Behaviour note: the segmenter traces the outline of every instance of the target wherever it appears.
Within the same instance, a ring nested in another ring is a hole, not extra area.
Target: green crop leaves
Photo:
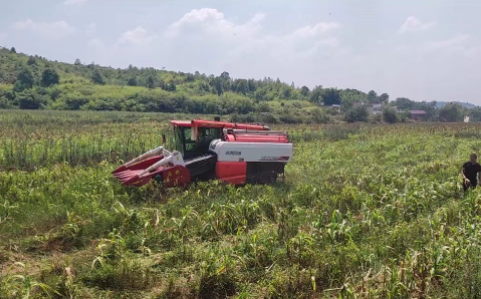
[[[479,253],[481,229],[481,192],[474,189],[463,195],[459,174],[460,168],[471,152],[481,149],[481,143],[476,138],[480,127],[476,124],[317,125],[276,125],[274,129],[288,130],[296,148],[293,159],[286,167],[286,178],[276,184],[239,187],[227,186],[217,181],[192,184],[186,188],[166,189],[155,183],[139,188],[122,187],[110,174],[121,162],[161,143],[162,133],[170,134],[165,120],[178,116],[155,114],[63,112],[45,111],[0,113],[0,251],[0,298],[42,298],[50,296],[58,298],[300,298],[478,298],[481,263]],[[28,269],[14,263],[23,262]]]

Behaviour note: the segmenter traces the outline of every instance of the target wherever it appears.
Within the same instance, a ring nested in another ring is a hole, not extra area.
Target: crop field
[[[171,142],[169,119],[192,119],[192,115],[145,114],[112,112],[0,111],[0,298],[319,298],[481,298],[481,194],[477,189],[464,196],[460,183],[460,169],[471,153],[481,150],[481,124],[319,125],[273,126],[287,131],[295,146],[293,159],[286,168],[286,177],[275,184],[238,187],[227,186],[214,181],[166,191],[154,184],[135,189],[121,186],[111,175],[111,171],[124,161],[161,144],[163,134],[167,134],[167,148]]]

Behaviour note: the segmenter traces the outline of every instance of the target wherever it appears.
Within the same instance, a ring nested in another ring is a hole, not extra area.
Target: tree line
[[[131,65],[124,69],[116,69],[109,67],[102,67],[94,63],[84,64],[80,59],[76,59],[73,64],[51,61],[39,56],[31,56],[17,53],[15,48],[10,49],[0,48],[0,108],[86,110],[114,110],[147,112],[172,112],[218,114],[234,114],[252,119],[256,115],[270,118],[269,114],[275,118],[294,123],[307,121],[328,122],[336,114],[316,107],[322,106],[341,105],[345,121],[366,121],[368,117],[362,107],[353,107],[354,103],[378,103],[397,106],[399,110],[426,110],[428,120],[445,119],[452,119],[451,113],[444,115],[444,110],[436,108],[436,103],[416,102],[406,98],[398,98],[390,102],[388,93],[378,94],[374,89],[367,93],[354,89],[326,88],[322,86],[316,86],[311,90],[306,86],[296,87],[294,83],[289,84],[267,77],[260,80],[252,79],[232,78],[228,72],[222,72],[219,76],[202,74],[198,71],[193,73],[175,72],[150,68],[139,68]]]

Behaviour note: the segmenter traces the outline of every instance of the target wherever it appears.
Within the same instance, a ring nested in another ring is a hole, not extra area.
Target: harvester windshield
[[[197,157],[202,155],[208,152],[209,146],[212,140],[220,138],[221,133],[221,129],[217,128],[197,128],[198,136],[196,140],[192,140],[192,128],[190,127],[174,126],[175,146],[175,150],[181,153],[184,159],[188,159]]]

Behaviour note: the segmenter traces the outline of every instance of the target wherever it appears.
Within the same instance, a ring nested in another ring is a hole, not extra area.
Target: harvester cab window
[[[183,154],[184,150],[183,143],[183,131],[181,128],[177,127],[174,128],[175,144],[175,150]]]
[[[209,138],[216,139],[220,138],[220,136],[221,130],[216,128],[199,128],[200,138]]]
[[[183,135],[185,146],[185,151],[187,152],[192,151],[195,149],[196,141],[191,139],[191,133],[192,129],[190,128],[185,128],[183,129],[184,133]]]
[[[187,152],[192,151],[195,147],[195,141],[191,140],[191,128],[176,127],[175,130],[175,138],[176,150],[183,154],[184,158]]]
[[[176,150],[182,153],[184,159],[188,159],[197,157],[203,155],[209,151],[209,147],[211,142],[215,139],[220,138],[221,133],[221,129],[215,128],[198,128],[198,135],[196,140],[191,139],[192,128],[188,127],[175,127],[176,145]]]
[[[221,130],[217,128],[199,128],[199,135],[197,145],[197,150],[200,154],[207,153],[209,149],[210,143],[215,139],[216,139],[220,138],[220,134]]]

